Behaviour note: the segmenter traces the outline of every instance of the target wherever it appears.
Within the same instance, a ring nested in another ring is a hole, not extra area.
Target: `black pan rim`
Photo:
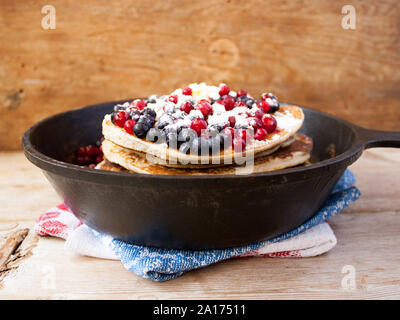
[[[31,142],[30,137],[33,132],[44,123],[73,112],[78,112],[83,109],[110,104],[115,104],[127,101],[132,99],[121,100],[102,103],[77,108],[53,115],[41,120],[35,124],[25,132],[22,138],[22,144],[23,150],[27,158],[44,170],[61,173],[68,173],[73,174],[77,178],[85,179],[89,177],[93,178],[116,177],[136,179],[141,179],[186,180],[241,179],[245,178],[274,177],[278,177],[295,174],[305,174],[309,177],[315,172],[321,176],[320,168],[330,165],[336,165],[339,167],[346,167],[355,161],[361,154],[364,148],[364,144],[356,139],[355,139],[350,147],[344,152],[332,158],[324,160],[302,167],[288,168],[274,171],[253,173],[244,175],[233,174],[225,175],[172,175],[144,174],[124,172],[115,172],[93,169],[86,167],[80,166],[57,160],[46,155],[36,149]],[[330,118],[347,126],[353,132],[355,137],[357,136],[357,126],[336,116],[314,109],[301,106],[294,104],[304,109],[319,113],[326,117]]]

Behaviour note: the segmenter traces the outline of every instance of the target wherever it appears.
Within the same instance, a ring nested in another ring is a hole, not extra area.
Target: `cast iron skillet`
[[[117,101],[87,107],[62,113],[40,121],[24,134],[22,144],[26,157],[42,170],[57,192],[80,220],[90,227],[134,244],[167,248],[196,249],[229,247],[243,245],[274,237],[291,230],[306,221],[320,208],[334,186],[347,167],[359,158],[364,149],[374,147],[400,147],[400,132],[387,132],[364,129],[331,115],[303,107],[306,119],[301,131],[314,139],[312,157],[314,164],[306,167],[296,167],[273,172],[251,174],[246,176],[236,175],[218,176],[150,175],[101,171],[78,166],[64,162],[67,157],[80,146],[90,144],[101,137],[101,123],[105,113],[110,113]],[[329,152],[334,146],[337,156],[330,158]]]

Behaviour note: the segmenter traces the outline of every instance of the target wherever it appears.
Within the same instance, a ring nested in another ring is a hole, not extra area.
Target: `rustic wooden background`
[[[157,93],[167,93],[173,89],[191,82],[204,81],[216,84],[223,81],[237,89],[243,87],[256,96],[266,90],[274,92],[281,100],[305,105],[335,114],[363,126],[391,130],[400,130],[400,2],[396,0],[335,1],[327,0],[309,0],[273,1],[246,0],[242,1],[196,0],[181,1],[173,0],[89,0],[81,1],[53,0],[29,1],[0,0],[0,150],[16,150],[20,148],[20,137],[29,126],[49,115],[88,104]],[[56,9],[56,30],[44,30],[41,26],[42,6],[52,4]],[[356,10],[356,30],[342,29],[342,6],[352,4]]]

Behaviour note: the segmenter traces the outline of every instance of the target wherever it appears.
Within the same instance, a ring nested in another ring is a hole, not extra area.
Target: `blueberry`
[[[116,112],[112,112],[111,116],[111,120],[113,124],[114,122],[114,118],[116,114]]]
[[[138,122],[134,127],[133,132],[134,130],[135,135],[139,138],[143,138],[145,137],[147,133],[150,128],[150,126],[149,126],[145,123]]]
[[[279,110],[280,104],[278,101],[279,100],[273,99],[273,103],[271,104],[270,105],[271,109],[270,107],[269,113],[273,113]]]
[[[130,115],[131,119],[137,122],[139,119],[141,115],[140,111],[138,110],[132,110],[131,112],[130,110]]]
[[[247,107],[250,108],[252,107],[255,102],[256,104],[256,101],[252,99],[249,99],[245,101]]]
[[[153,118],[157,117],[156,116],[156,112],[153,109],[149,108],[145,108],[144,110],[143,108],[142,114],[146,115],[147,114],[151,116]]]
[[[246,96],[241,96],[237,99],[244,102],[245,102],[250,99],[245,95]]]
[[[154,124],[155,122],[154,118],[149,115],[145,114],[145,115],[140,116],[139,121],[138,119],[137,123],[144,123],[149,127],[147,128],[151,128]]]
[[[122,105],[118,104],[114,106],[114,109],[113,107],[114,112],[124,111],[125,109],[126,108]]]

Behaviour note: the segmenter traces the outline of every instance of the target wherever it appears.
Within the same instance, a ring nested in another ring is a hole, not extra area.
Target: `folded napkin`
[[[39,217],[35,225],[35,232],[42,236],[48,235],[66,239],[65,248],[78,254],[100,258],[120,260],[127,269],[142,277],[157,281],[164,281],[176,278],[188,271],[206,266],[226,259],[253,256],[278,257],[305,257],[316,256],[331,250],[336,244],[336,237],[326,221],[331,217],[336,215],[351,203],[360,197],[360,191],[354,186],[355,178],[351,171],[346,170],[322,208],[310,219],[300,226],[287,233],[266,241],[240,247],[224,249],[194,251],[165,249],[139,246],[118,240],[98,232],[81,223],[64,204],[51,209]]]

